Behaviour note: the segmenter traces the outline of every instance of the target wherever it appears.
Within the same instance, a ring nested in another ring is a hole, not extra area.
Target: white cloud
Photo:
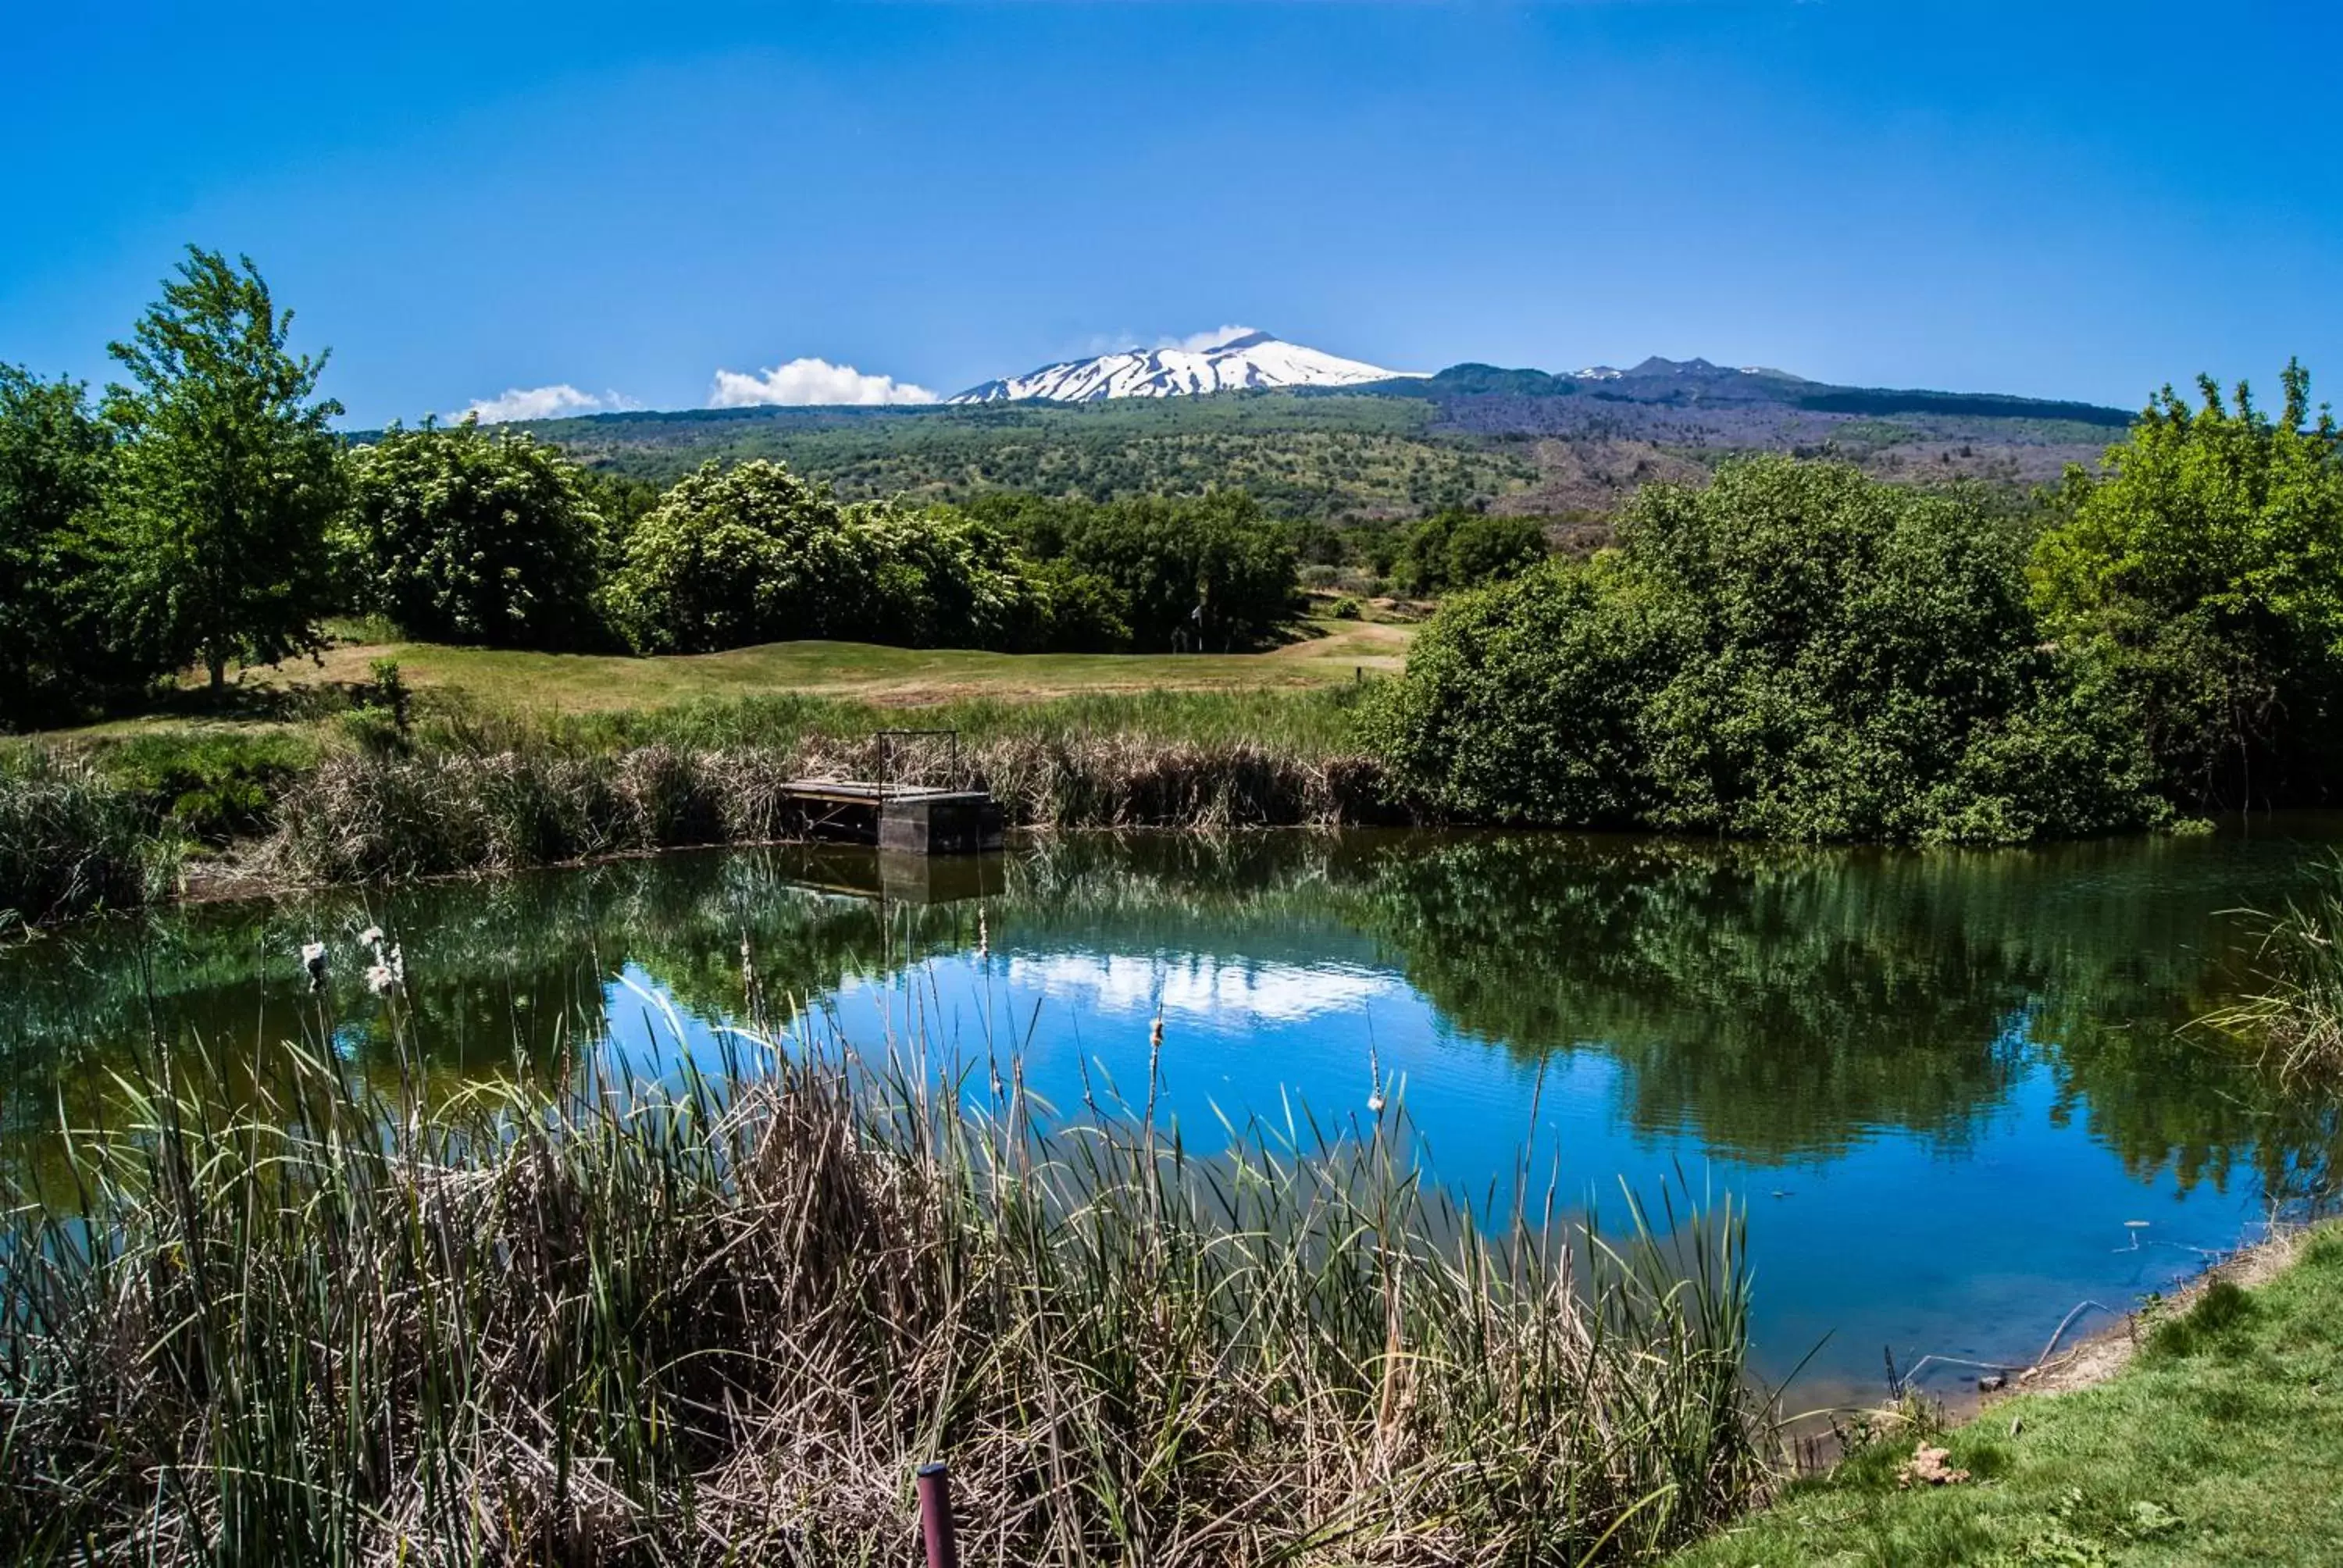
[[[458,419],[467,414],[476,416],[481,424],[558,417],[571,415],[627,409],[639,406],[616,392],[591,395],[566,383],[530,388],[509,388],[498,397],[477,400],[448,417]]]
[[[936,392],[888,376],[862,373],[850,365],[835,365],[818,357],[801,357],[754,375],[719,368],[708,400],[711,407],[739,407],[769,405],[853,405],[931,404],[939,400]]]
[[[1218,327],[1176,338],[1167,337],[1159,342],[1159,347],[1178,348],[1192,352],[1200,352],[1217,347],[1239,337],[1253,334],[1260,329],[1250,326],[1230,323]]]

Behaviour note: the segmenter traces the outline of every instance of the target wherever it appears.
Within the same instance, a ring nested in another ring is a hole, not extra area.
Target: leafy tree
[[[1046,614],[1041,596],[1007,537],[989,525],[946,508],[920,508],[899,501],[862,502],[845,510],[844,524],[872,567],[873,578],[860,620],[835,634],[916,647],[960,646],[1016,650],[1033,645]]]
[[[1556,565],[1487,592],[1450,600],[1414,640],[1403,678],[1384,684],[1364,722],[1371,749],[1393,760],[1416,794],[1447,811],[1483,821],[1624,827],[1644,819],[1659,803],[1642,718],[1649,698],[1681,664],[1698,629],[1614,559],[1602,558],[1584,566]]]
[[[80,700],[109,687],[132,682],[142,673],[122,648],[106,603],[104,540],[96,525],[108,453],[107,431],[90,414],[82,385],[69,380],[42,381],[14,367],[0,365],[0,729],[63,715]]]
[[[727,471],[710,464],[673,487],[631,532],[608,595],[611,610],[636,647],[647,652],[700,652],[771,640],[824,638],[867,639],[901,646],[961,646],[1012,649],[1035,646],[1051,623],[1051,599],[999,528],[948,508],[873,501],[841,508],[827,489],[809,485],[779,464],[752,459]],[[1068,625],[1081,624],[1080,602],[1070,600]]]
[[[1242,492],[1217,492],[1197,498],[1143,498],[1101,504],[1060,501],[1027,496],[980,498],[969,510],[1010,530],[1026,553],[1038,561],[1062,561],[1068,568],[1111,584],[1133,645],[1151,651],[1182,647],[1223,649],[1255,646],[1272,638],[1292,615],[1298,569],[1289,533]]]
[[[674,485],[632,530],[608,594],[612,613],[639,651],[702,653],[768,641],[830,637],[861,622],[872,567],[843,527],[840,510],[827,491],[807,484],[782,465],[759,459],[726,470],[712,461]]]
[[[579,469],[554,448],[515,431],[483,432],[470,416],[454,427],[393,427],[350,457],[352,505],[341,543],[363,606],[394,618],[409,636],[440,641],[541,648],[577,647],[594,640],[604,522],[581,481]]]
[[[2168,788],[2187,800],[2243,806],[2325,794],[2343,750],[2343,439],[2328,410],[2311,419],[2308,375],[2295,362],[2283,373],[2284,411],[2273,421],[2241,384],[2227,406],[2216,383],[2200,380],[2201,404],[2192,408],[2167,387],[2140,417],[2128,439],[2108,450],[2105,480],[2069,475],[2065,516],[2037,541],[2031,568],[2036,598],[2052,631],[2063,641],[2103,654],[2139,711]]]
[[[1426,595],[1480,587],[1518,575],[1544,559],[1548,553],[1543,526],[1533,518],[1488,515],[1462,508],[1448,508],[1423,519],[1410,529],[1393,565],[1409,592]]]
[[[125,610],[139,636],[173,665],[199,658],[218,693],[230,658],[269,663],[323,646],[317,621],[332,602],[326,529],[343,502],[340,445],[327,422],[343,410],[334,399],[312,400],[327,357],[292,356],[287,348],[293,312],[280,309],[248,258],[233,266],[219,254],[193,247],[125,342],[109,347],[136,386],[108,387],[104,411],[116,438],[116,480],[109,500],[126,568]]]
[[[1422,637],[1373,721],[1383,749],[1436,801],[1477,815],[1553,823],[1630,821],[1673,830],[1802,839],[2016,841],[2140,826],[2163,814],[2131,713],[2101,662],[2046,646],[2026,595],[2026,536],[1960,494],[1931,494],[1869,480],[1848,466],[1761,457],[1727,465],[1707,489],[1647,486],[1622,519],[1620,551],[1582,566],[1556,565],[1451,606]]]

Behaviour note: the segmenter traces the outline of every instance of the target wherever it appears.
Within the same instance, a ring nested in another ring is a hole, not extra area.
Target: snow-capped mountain
[[[1253,331],[1207,347],[1131,350],[1046,366],[1029,374],[987,382],[947,399],[957,405],[1037,398],[1066,403],[1120,397],[1161,397],[1251,388],[1353,386],[1417,374],[1393,371],[1283,341],[1265,332]]]

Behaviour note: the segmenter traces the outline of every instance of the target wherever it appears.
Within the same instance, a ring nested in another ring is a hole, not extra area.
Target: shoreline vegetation
[[[778,786],[804,776],[878,777],[883,768],[913,781],[990,789],[1012,827],[1046,828],[1335,826],[1410,819],[1381,766],[1350,741],[1350,717],[1367,688],[1330,684],[1292,692],[1131,692],[1014,703],[976,699],[918,709],[919,727],[956,730],[958,745],[880,739],[903,715],[853,701],[791,695],[689,703],[667,709],[549,715],[397,689],[326,719],[265,728],[164,729],[56,743],[0,743],[0,934],[169,898],[193,880],[269,888],[506,871],[657,849],[772,841],[784,836]]]
[[[2343,1374],[2343,1345],[2331,1330],[2343,1302],[2343,1224],[2330,1221],[2283,1233],[2217,1265],[2167,1299],[2155,1299],[2083,1348],[2079,1367],[2024,1387],[1956,1423],[1916,1399],[1870,1415],[1851,1432],[1845,1454],[1831,1468],[1791,1482],[1757,1511],[1666,1560],[1676,1568],[1852,1568],[1856,1564],[2157,1565],[2325,1562],[2343,1534],[2343,1500],[2332,1484],[2343,1429],[2331,1391]]]
[[[119,1124],[75,1130],[72,1177],[11,1204],[0,1343],[0,1532],[20,1553],[184,1563],[240,1561],[826,1563],[903,1561],[913,1549],[912,1472],[937,1456],[951,1463],[965,1561],[1192,1564],[1646,1562],[1742,1508],[1765,1483],[1767,1414],[1745,1374],[1748,1290],[1736,1216],[1632,1213],[1615,1237],[1561,1222],[1523,1171],[1504,1212],[1469,1214],[1419,1179],[1399,1105],[1364,1125],[1244,1125],[1212,1154],[1116,1104],[1053,1124],[1025,1097],[1015,1061],[864,1060],[819,1043],[738,1040],[728,1061],[667,1091],[584,1075],[567,1090],[518,1081],[426,1104],[411,1082],[371,1092],[303,1048],[237,1064],[165,1049]],[[990,1081],[990,1116],[960,1098]]]

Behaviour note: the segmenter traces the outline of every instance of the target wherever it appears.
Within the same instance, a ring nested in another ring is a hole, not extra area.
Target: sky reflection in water
[[[962,887],[897,867],[884,903],[824,889],[881,881],[867,857],[778,852],[678,857],[472,886],[170,914],[0,957],[11,1122],[25,1129],[43,1081],[86,1082],[90,1042],[144,1031],[144,991],[125,980],[143,948],[168,1026],[223,1040],[296,1032],[306,1004],[277,956],[310,930],[336,933],[379,918],[406,942],[416,1035],[437,1069],[457,1078],[555,1058],[579,1017],[607,1012],[603,1066],[675,1081],[682,1050],[718,1059],[713,1026],[748,1015],[738,953],[747,936],[768,998],[807,998],[814,1028],[870,1050],[912,1038],[969,1063],[1021,1044],[1029,1088],[1067,1111],[1091,1094],[1145,1101],[1151,1020],[1165,1020],[1160,1114],[1214,1147],[1222,1116],[1366,1121],[1371,1058],[1397,1081],[1436,1178],[1478,1195],[1510,1184],[1526,1139],[1564,1200],[1618,1214],[1623,1186],[1651,1198],[1674,1181],[1747,1204],[1763,1360],[1777,1374],[1815,1350],[1802,1385],[1815,1400],[1878,1388],[1884,1352],[2023,1362],[2078,1301],[2124,1307],[2254,1230],[2270,1202],[2323,1184],[2334,1121],[2174,1031],[2239,983],[2232,907],[2281,899],[2324,853],[2325,823],[2268,835],[2069,847],[2022,855],[1787,851],[1618,839],[1383,834],[1065,841],[1016,855]],[[362,1070],[387,1049],[383,1020],[337,972],[337,1036]]]

